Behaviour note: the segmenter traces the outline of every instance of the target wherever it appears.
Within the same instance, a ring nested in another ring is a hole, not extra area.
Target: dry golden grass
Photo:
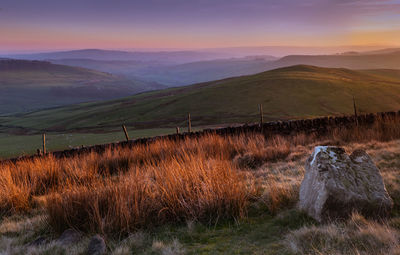
[[[153,226],[169,222],[184,222],[188,220],[193,220],[205,222],[213,222],[220,218],[240,218],[245,216],[249,201],[255,194],[254,184],[246,180],[229,161],[216,159],[210,160],[205,159],[199,160],[199,156],[187,155],[181,158],[163,162],[157,165],[148,165],[142,168],[131,167],[125,175],[107,179],[83,186],[77,186],[72,189],[49,196],[47,206],[51,225],[60,230],[73,226],[81,230],[104,233],[129,233],[134,231],[138,228]]]
[[[380,224],[376,222],[367,220],[358,214],[354,214],[348,222],[344,223],[332,223],[327,225],[315,226],[307,226],[291,232],[286,239],[287,246],[292,253],[297,254],[313,254],[317,255],[322,254],[354,255],[373,254],[381,255],[388,254],[400,254],[400,239],[399,232],[385,224]]]
[[[138,229],[173,222],[198,221],[212,224],[221,219],[238,219],[246,216],[249,205],[254,201],[264,203],[271,213],[277,213],[283,208],[292,207],[297,201],[299,188],[304,172],[304,161],[316,144],[340,144],[351,149],[362,146],[368,141],[387,141],[400,138],[399,126],[400,122],[396,119],[385,119],[369,128],[333,129],[322,138],[312,134],[298,134],[294,136],[266,138],[260,134],[250,134],[227,137],[212,135],[180,141],[160,140],[150,144],[111,150],[101,154],[92,153],[65,159],[58,159],[48,156],[30,161],[4,164],[0,166],[0,215],[29,212],[36,207],[45,207],[50,225],[58,232],[70,227],[84,231],[108,234],[128,234]],[[397,169],[390,169],[383,173],[385,180],[392,178],[388,187],[391,194],[397,194],[399,185],[397,179],[388,173],[398,174]]]

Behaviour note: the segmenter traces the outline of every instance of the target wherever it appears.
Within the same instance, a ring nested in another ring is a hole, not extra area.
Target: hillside
[[[365,69],[399,69],[400,63],[400,49],[383,49],[383,50],[360,52],[347,52],[339,54],[327,55],[290,55],[279,59],[269,56],[262,56],[231,58],[224,58],[204,60],[189,61],[191,58],[181,59],[179,64],[174,56],[160,55],[160,59],[154,59],[144,55],[137,55],[136,60],[124,61],[117,60],[107,61],[103,60],[83,59],[82,58],[92,56],[87,54],[75,55],[67,55],[76,58],[68,59],[50,59],[51,63],[63,64],[82,67],[124,75],[130,77],[159,83],[171,86],[179,86],[243,75],[249,75],[273,69],[296,65],[311,65],[332,68]],[[118,58],[118,55],[113,57]]]
[[[160,85],[131,80],[107,73],[76,67],[53,64],[49,62],[41,61],[13,60],[0,60],[0,114],[26,111],[89,101],[102,100],[117,98],[135,94],[143,91],[162,88]]]
[[[104,102],[89,103],[35,112],[8,118],[3,121],[4,125],[10,125],[34,129],[46,129],[60,131],[76,129],[107,128],[118,127],[123,123],[139,128],[174,127],[178,125],[185,125],[185,116],[189,111],[193,117],[193,125],[203,125],[244,122],[252,122],[258,119],[257,111],[259,103],[263,104],[265,120],[285,119],[329,115],[349,114],[353,112],[352,96],[356,97],[358,107],[360,112],[373,112],[395,110],[400,109],[400,72],[392,70],[381,70],[355,71],[344,69],[334,69],[309,66],[294,66],[247,76],[239,77],[182,87],[145,93],[122,99]]]
[[[400,63],[400,49],[387,49],[385,50],[375,51],[362,53],[358,53],[330,55],[293,55],[284,57],[274,62],[273,63],[272,68],[303,64],[308,65],[312,65],[324,67],[344,68],[353,69],[399,69]]]

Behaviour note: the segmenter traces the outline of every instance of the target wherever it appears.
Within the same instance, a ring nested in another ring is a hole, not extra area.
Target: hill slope
[[[400,71],[390,70],[379,70],[355,71],[344,69],[334,69],[309,66],[293,66],[252,75],[239,77],[159,91],[145,93],[122,99],[105,102],[89,103],[47,110],[22,115],[3,121],[8,125],[12,125],[38,129],[48,129],[62,131],[78,128],[99,128],[118,127],[122,122],[139,128],[172,127],[179,125],[185,125],[185,117],[188,112],[193,116],[193,125],[203,125],[254,121],[258,119],[257,114],[257,105],[262,102],[266,120],[285,119],[326,115],[348,114],[353,112],[352,96],[355,95],[360,112],[371,112],[395,110],[400,109]]]
[[[14,60],[0,60],[0,114],[16,112],[26,111],[88,101],[111,99],[126,96],[147,90],[163,88],[154,84],[148,84],[143,82],[130,80],[106,73],[82,68],[52,64],[48,62],[40,61]]]
[[[400,49],[388,49],[384,50],[362,53],[347,54],[329,55],[293,55],[284,57],[274,62],[271,67],[273,68],[289,66],[302,64],[309,65],[313,65],[323,67],[339,68],[360,69],[400,69]]]

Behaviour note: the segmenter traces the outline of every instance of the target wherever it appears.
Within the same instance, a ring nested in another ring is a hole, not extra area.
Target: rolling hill
[[[125,61],[115,60],[103,61],[105,60],[79,59],[54,59],[48,60],[54,63],[82,67],[124,75],[134,79],[138,79],[160,83],[169,86],[179,86],[227,78],[232,76],[249,75],[264,71],[295,65],[309,65],[332,68],[344,68],[361,70],[366,69],[400,69],[400,49],[382,49],[384,50],[361,52],[347,52],[339,54],[325,55],[291,55],[283,57],[279,59],[269,56],[262,56],[231,58],[224,58],[187,62],[174,62],[166,56],[160,57],[157,62],[154,58],[151,60],[145,56],[137,56],[136,60]],[[90,55],[83,54],[82,57],[90,57]]]
[[[7,57],[19,59],[39,60],[58,59],[89,59],[103,61],[143,61],[147,62],[170,63],[175,64],[207,60],[229,56],[228,54],[204,51],[191,51],[187,50],[183,51],[138,51],[134,52],[128,51],[111,50],[93,49],[83,49],[81,50],[64,51],[30,54],[26,54],[12,55]]]
[[[318,66],[323,67],[339,68],[358,69],[400,69],[400,49],[385,49],[383,50],[358,53],[358,52],[330,55],[290,55],[273,62],[270,68],[276,68],[301,64]]]
[[[134,81],[107,73],[82,68],[53,64],[49,62],[38,61],[4,59],[0,61],[0,114],[20,112],[83,102],[110,99],[131,95],[148,90],[164,88],[164,87],[154,83],[147,83],[139,81]]]
[[[299,118],[332,115],[351,114],[353,110],[352,98],[354,94],[360,113],[396,110],[400,110],[400,71],[394,70],[374,70],[356,71],[345,69],[322,68],[311,66],[299,65],[265,72],[253,75],[237,77],[194,85],[144,93],[122,99],[103,102],[88,103],[34,112],[8,118],[3,120],[4,125],[17,126],[37,130],[46,130],[62,131],[100,129],[118,128],[123,123],[139,128],[173,127],[185,125],[185,117],[188,112],[192,114],[193,124],[199,126],[229,123],[252,122],[257,120],[257,104],[263,104],[265,119],[270,120]]]
[[[270,68],[269,63],[276,58],[269,56],[248,56],[250,57],[220,59],[200,61],[180,64],[168,64],[160,62],[134,61],[135,60],[128,61],[110,60],[110,61],[87,59],[53,59],[47,60],[53,63],[58,64],[82,67],[107,72],[132,78],[156,82],[164,85],[173,87],[221,79],[236,76],[253,74],[261,72]]]
[[[124,76],[130,79],[158,83],[171,87],[180,86],[228,78],[233,76],[248,75],[293,65],[309,65],[332,68],[344,68],[361,70],[368,69],[400,69],[400,48],[390,48],[380,50],[361,52],[352,51],[338,54],[324,55],[289,55],[278,59],[268,55],[261,55],[234,57],[234,52],[227,53],[216,49],[208,51],[137,52],[101,50],[92,49],[24,55],[18,55],[13,57],[41,60],[45,60],[57,64],[81,67]]]

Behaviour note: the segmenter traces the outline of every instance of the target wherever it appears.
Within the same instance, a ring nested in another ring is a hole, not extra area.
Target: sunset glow
[[[361,45],[397,46],[400,38],[400,31],[397,26],[400,22],[400,0],[365,0],[361,1],[357,0],[346,1],[342,0],[309,0],[305,1],[283,0],[272,0],[268,1],[256,0],[241,1],[207,0],[192,1],[178,0],[166,1],[162,0],[130,1],[125,0],[109,1],[102,0],[94,1],[52,1],[46,0],[26,1],[2,0],[0,6],[0,51],[11,51],[92,48],[196,48],[279,45],[294,46],[328,46]]]

